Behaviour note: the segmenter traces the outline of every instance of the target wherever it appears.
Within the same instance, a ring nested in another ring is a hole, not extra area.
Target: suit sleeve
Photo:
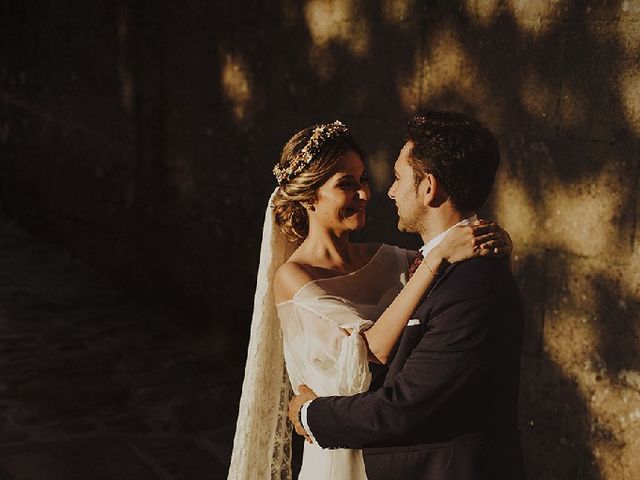
[[[428,429],[437,416],[439,408],[461,389],[481,366],[489,353],[492,322],[491,311],[495,296],[491,284],[481,275],[473,275],[474,270],[462,267],[464,263],[455,267],[447,281],[445,293],[433,307],[427,329],[407,359],[392,385],[378,390],[347,397],[321,397],[311,402],[307,414],[308,424],[318,444],[325,448],[362,448],[369,445],[391,445],[403,439],[415,428]]]

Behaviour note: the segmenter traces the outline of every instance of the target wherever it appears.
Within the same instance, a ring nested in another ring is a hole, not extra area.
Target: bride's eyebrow
[[[356,176],[353,174],[343,174],[338,178],[338,182],[349,179],[350,180],[355,180]],[[368,172],[365,170],[364,169],[360,175],[360,179],[361,178],[368,175]]]
[[[347,180],[353,180],[355,177],[351,174],[344,174],[340,176],[337,181],[340,182]]]

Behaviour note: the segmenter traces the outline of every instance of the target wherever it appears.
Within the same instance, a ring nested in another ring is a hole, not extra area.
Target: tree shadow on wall
[[[598,480],[603,478],[590,448],[590,416],[585,399],[577,383],[566,375],[556,361],[550,357],[544,346],[544,323],[550,307],[547,301],[550,287],[545,280],[548,275],[548,254],[542,251],[517,259],[514,268],[524,302],[526,319],[522,361],[520,397],[520,426],[527,477],[533,479],[585,479]]]
[[[596,219],[597,208],[585,209],[586,220],[597,226],[592,234],[605,236],[608,245],[620,245],[620,258],[612,258],[614,273],[602,274],[609,269],[594,257],[588,259],[560,253],[563,247],[546,251],[527,246],[533,253],[520,260],[518,275],[527,312],[528,327],[522,377],[522,425],[525,455],[530,478],[558,478],[601,479],[604,474],[594,455],[599,446],[610,447],[604,460],[609,468],[617,459],[613,452],[624,447],[623,434],[599,418],[590,393],[625,383],[626,372],[638,365],[637,296],[622,284],[623,255],[630,253],[629,238],[633,238],[637,220],[635,198],[640,170],[636,154],[640,146],[616,82],[625,73],[627,53],[615,31],[620,1],[591,13],[599,16],[600,25],[614,26],[614,30],[594,30],[594,20],[587,17],[587,7],[579,2],[561,2],[564,14],[541,35],[526,35],[510,13],[506,3],[501,3],[494,21],[484,26],[472,19],[461,2],[455,6],[442,7],[435,23],[426,22],[425,53],[432,72],[438,70],[437,48],[474,60],[473,68],[460,70],[481,80],[475,98],[462,79],[425,93],[420,103],[427,108],[461,110],[482,118],[495,129],[507,154],[503,159],[506,178],[524,193],[527,211],[534,212],[541,225],[562,211],[568,225],[579,195],[595,208],[603,198],[584,194],[599,184],[605,184],[604,195],[617,198],[611,207],[611,218]],[[578,350],[568,343],[578,339],[571,336],[561,340],[544,337],[557,329],[553,322],[569,322],[560,330],[570,335],[588,328],[590,341],[581,351],[593,369],[595,385],[587,384],[580,365],[572,365],[573,358],[557,356]],[[579,295],[564,306],[558,299],[560,289],[571,291],[571,283],[577,275],[587,294],[584,302]],[[565,203],[556,205],[551,196],[556,187]],[[543,349],[543,343],[556,341],[557,352]],[[576,326],[573,320],[558,317],[581,315]],[[454,34],[442,36],[443,23]],[[608,413],[623,409],[611,404]],[[495,213],[495,205],[489,205],[486,210]]]
[[[562,480],[566,479],[579,480],[600,480],[604,478],[601,473],[591,448],[589,438],[591,434],[590,417],[583,398],[576,384],[567,378],[556,363],[545,355],[541,358],[523,357],[520,400],[520,427],[527,478],[534,479]],[[610,436],[610,432],[603,430],[601,435]]]
[[[637,326],[640,319],[640,300],[637,296],[621,287],[619,279],[615,279],[615,273],[614,278],[596,275],[591,279],[596,295],[597,308],[592,317],[597,333],[598,344],[596,349],[599,355],[598,362],[609,376],[610,381],[614,383],[623,381],[624,373],[637,367],[640,363],[640,340]]]
[[[627,407],[621,395],[608,393],[626,388],[631,392],[639,387],[625,376],[639,364],[638,335],[634,329],[638,319],[638,300],[632,292],[625,291],[616,277],[616,272],[606,268],[594,268],[592,260],[541,250],[516,261],[516,273],[525,303],[527,326],[525,336],[521,388],[521,410],[520,421],[527,472],[530,478],[559,479],[604,479],[603,466],[609,474],[612,469],[624,469],[632,453],[625,449],[625,431],[611,421],[611,413],[622,416]],[[599,464],[598,450],[607,464]],[[619,457],[626,457],[626,462],[621,462]]]

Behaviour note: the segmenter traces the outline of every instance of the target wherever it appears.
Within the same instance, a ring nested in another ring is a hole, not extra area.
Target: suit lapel
[[[413,318],[418,318],[424,324],[428,321],[427,314],[429,306],[427,300],[430,296],[438,287],[450,274],[453,268],[454,268],[454,264],[448,264],[442,273],[438,275],[434,281],[426,291],[422,298],[418,307],[414,312]]]
[[[455,265],[456,264],[451,264],[447,262],[446,266],[442,273],[437,276],[432,284],[427,290],[426,294],[424,298],[428,296],[443,282],[446,277],[448,277]]]

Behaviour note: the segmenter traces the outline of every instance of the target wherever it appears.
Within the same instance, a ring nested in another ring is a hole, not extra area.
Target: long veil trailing
[[[279,323],[272,288],[275,272],[290,256],[296,245],[288,241],[275,224],[272,203],[277,187],[270,197],[265,216],[248,351],[228,480],[267,479],[291,480],[291,426],[287,421],[287,410],[291,387],[285,368],[281,329]]]

